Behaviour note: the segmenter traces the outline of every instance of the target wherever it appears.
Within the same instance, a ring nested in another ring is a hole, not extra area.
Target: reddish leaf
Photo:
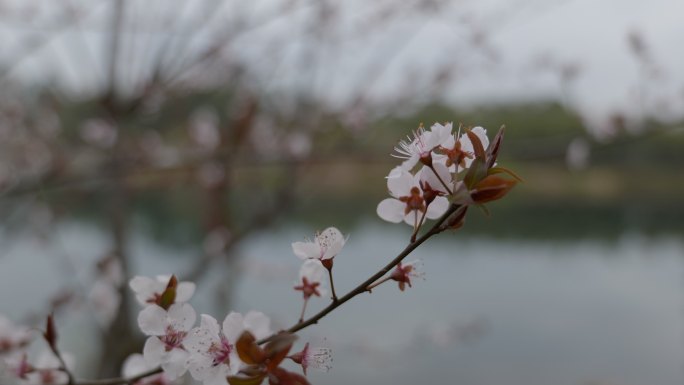
[[[472,144],[476,159],[481,159],[485,160],[486,158],[486,153],[485,151],[482,143],[478,136],[470,130],[467,130],[466,133]]]
[[[493,139],[487,150],[487,169],[491,168],[496,162],[502,141],[504,136],[505,126],[502,125],[496,135]]]
[[[269,385],[311,385],[305,377],[296,373],[289,372],[281,368],[276,368],[269,373]]]
[[[159,298],[158,302],[157,304],[164,309],[168,311],[169,307],[175,303],[177,285],[178,283],[177,278],[173,275],[172,275],[166,288]]]
[[[478,182],[485,178],[487,174],[487,170],[486,165],[484,160],[480,158],[475,158],[468,169],[463,181],[468,189],[472,189]]]
[[[488,175],[493,175],[497,174],[504,173],[512,177],[518,181],[519,182],[523,182],[522,178],[517,174],[511,170],[507,168],[501,166],[497,166],[497,167],[490,168],[488,171]]]
[[[236,342],[235,347],[240,358],[244,362],[250,365],[258,365],[263,363],[267,358],[265,351],[259,347],[254,336],[248,331],[244,331]]]
[[[508,193],[517,183],[516,181],[502,178],[496,175],[490,175],[479,182],[471,193],[471,197],[476,203],[480,204],[500,199]]]
[[[256,376],[251,377],[247,377],[231,376],[227,378],[229,385],[258,385],[262,383],[265,378],[266,374],[263,373]]]
[[[463,205],[458,208],[447,220],[447,227],[454,230],[459,228],[463,226],[468,207],[467,205]]]
[[[56,348],[57,336],[56,326],[55,328],[53,317],[52,315],[48,315],[46,321],[46,330],[44,333],[44,337],[45,339],[53,350],[57,349]]]
[[[269,359],[267,366],[267,370],[271,370],[278,367],[287,355],[292,347],[292,345],[297,338],[294,334],[283,332],[275,336],[265,347],[266,354]]]

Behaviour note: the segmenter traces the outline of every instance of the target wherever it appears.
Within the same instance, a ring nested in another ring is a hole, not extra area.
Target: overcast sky
[[[414,89],[416,99],[424,98],[436,71],[449,70],[450,75],[438,93],[449,102],[460,105],[514,101],[549,97],[559,99],[599,120],[616,111],[637,117],[645,111],[654,111],[662,118],[680,117],[684,108],[684,52],[682,48],[684,2],[673,0],[506,0],[452,1],[437,12],[413,12],[389,23],[381,24],[367,35],[359,28],[368,24],[377,4],[353,0],[336,2],[335,25],[319,51],[310,57],[300,54],[309,50],[316,35],[302,33],[309,27],[306,22],[321,9],[301,1],[264,0],[249,4],[228,1],[216,12],[203,14],[203,5],[214,3],[213,1],[177,2],[175,11],[187,19],[213,17],[220,20],[216,28],[208,28],[207,36],[223,27],[219,15],[229,21],[248,14],[251,21],[272,13],[280,3],[306,4],[278,18],[237,39],[230,54],[242,58],[270,90],[301,88],[303,83],[323,100],[344,101],[364,86],[370,99],[383,100],[406,92],[407,85]],[[73,90],[86,91],[102,86],[107,64],[107,34],[97,30],[107,28],[112,2],[81,0],[88,15],[84,24],[59,33],[58,37],[12,69],[9,75],[20,81],[34,84],[49,81]],[[57,2],[6,2],[0,25],[0,38],[5,44],[0,53],[4,59],[25,51],[27,31],[35,31],[31,24],[12,21],[17,12],[24,15],[39,11],[37,15],[47,21]],[[136,57],[149,56],[155,41],[169,35],[144,32],[146,23],[152,26],[168,11],[168,2],[152,1],[128,1],[128,13],[140,26],[131,31],[131,43],[123,51],[138,53]],[[637,33],[645,44],[650,64],[644,67],[629,49],[629,33]],[[562,83],[558,68],[578,70],[573,82]],[[126,58],[122,64],[132,68],[144,61]],[[290,59],[273,61],[269,58],[277,50]],[[198,50],[205,40],[201,35],[190,46]],[[314,76],[304,70],[319,67]]]

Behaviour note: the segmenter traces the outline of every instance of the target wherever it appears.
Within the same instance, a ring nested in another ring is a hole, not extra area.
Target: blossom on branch
[[[143,350],[144,357],[149,365],[161,366],[170,379],[175,379],[184,374],[187,369],[187,362],[189,354],[185,346],[185,340],[196,319],[195,310],[187,303],[171,305],[167,311],[156,305],[148,306],[139,313],[138,322],[141,331],[150,337],[146,340]]]
[[[307,369],[310,368],[316,369],[323,372],[328,372],[332,367],[332,354],[331,349],[327,348],[313,347],[313,349],[308,342],[305,345],[303,350],[287,357],[296,363],[302,366],[302,369],[305,375],[307,374]]]
[[[447,199],[436,192],[444,193],[446,189],[436,176],[435,171],[425,166],[420,172],[414,175],[401,167],[397,167],[392,170],[387,178],[387,183],[390,194],[393,198],[388,198],[380,202],[377,208],[377,214],[384,220],[395,223],[404,222],[413,226],[419,226],[425,218],[432,219],[438,218],[447,210],[449,203]],[[451,177],[445,167],[435,165],[435,169],[441,178],[446,178],[445,182],[448,186],[451,182]],[[430,192],[429,196],[425,194],[426,190]]]
[[[324,280],[326,276],[326,271],[320,261],[311,259],[304,262],[300,268],[299,277],[300,280],[298,284],[294,289],[302,292],[304,299],[307,300],[312,296],[316,296],[320,297],[325,295],[327,292],[323,285]]]
[[[144,306],[152,304],[161,305],[162,296],[167,293],[171,282],[175,280],[174,276],[160,275],[155,278],[151,278],[142,276],[137,276],[132,279],[129,284],[130,288],[134,291],[137,301]],[[181,303],[189,301],[195,290],[195,284],[191,282],[177,282],[174,286],[174,297],[171,303]]]
[[[434,158],[444,163],[452,171],[461,171],[470,167],[475,157],[474,147],[472,142],[467,133],[460,134],[448,135],[446,140],[441,143],[438,151],[439,155]],[[489,145],[489,140],[486,134],[486,130],[480,125],[469,130],[479,139],[483,149],[487,149]]]
[[[398,282],[399,289],[404,292],[406,284],[407,285],[412,288],[411,282],[411,278],[423,277],[421,276],[425,275],[417,269],[420,263],[419,259],[411,262],[403,263],[399,263],[392,272],[389,278],[393,280]]]
[[[292,248],[295,255],[301,259],[318,259],[322,261],[334,258],[342,249],[346,241],[344,236],[336,227],[330,227],[316,234],[312,241],[300,242],[296,242],[292,243]]]
[[[226,316],[220,328],[216,319],[206,314],[202,314],[200,326],[192,329],[188,335],[185,344],[190,353],[188,364],[190,373],[194,379],[201,381],[206,385],[227,385],[227,376],[236,374],[242,368],[243,364],[238,355],[235,345],[239,336],[246,330],[250,331],[257,338],[264,338],[270,336],[270,319],[261,312],[251,311],[244,316],[240,313],[232,312]]]
[[[399,145],[394,148],[396,154],[391,154],[397,158],[404,159],[401,166],[405,170],[410,171],[419,161],[426,165],[432,165],[432,151],[434,150],[451,135],[452,123],[448,123],[443,125],[436,123],[432,126],[430,131],[426,131],[421,123],[417,131],[413,131],[413,138],[408,137],[406,141],[400,141]]]

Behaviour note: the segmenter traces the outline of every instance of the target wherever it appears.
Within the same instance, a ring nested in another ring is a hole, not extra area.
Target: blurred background
[[[405,247],[411,228],[382,222],[375,214],[376,204],[388,194],[384,177],[395,164],[391,149],[421,123],[448,122],[485,126],[491,136],[503,123],[508,128],[499,160],[526,179],[503,200],[490,205],[491,217],[472,209],[461,231],[439,237],[413,253],[424,262],[425,279],[403,294],[389,284],[348,304],[301,334],[302,340],[334,348],[334,368],[327,374],[311,373],[312,383],[443,384],[571,385],[681,384],[684,380],[684,134],[683,5],[669,0],[472,0],[348,1],[307,0],[2,0],[0,8],[0,312],[15,321],[37,326],[48,311],[55,311],[64,349],[77,357],[76,374],[87,377],[116,376],[126,355],[141,350],[144,340],[135,323],[138,308],[125,284],[132,275],[174,274],[198,284],[194,308],[220,319],[229,311],[261,310],[273,318],[274,328],[285,328],[297,320],[302,299],[293,287],[299,264],[289,245],[333,224],[351,237],[335,265],[338,293],[353,287]],[[310,305],[310,313],[325,305],[321,300]]]

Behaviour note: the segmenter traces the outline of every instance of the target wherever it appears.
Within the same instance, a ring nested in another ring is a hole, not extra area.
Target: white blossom
[[[187,303],[171,305],[167,311],[156,305],[148,306],[139,313],[138,324],[142,332],[150,337],[146,340],[143,350],[144,357],[149,365],[161,366],[170,379],[174,379],[184,374],[187,369],[188,352],[184,344],[187,334],[194,325],[196,318],[195,310]]]
[[[413,226],[419,225],[421,218],[435,219],[441,216],[448,208],[449,202],[444,196],[436,196],[432,202],[426,202],[424,194],[425,183],[421,187],[421,182],[429,182],[432,189],[444,192],[447,188],[442,186],[432,169],[425,167],[418,173],[414,175],[401,167],[395,167],[387,178],[388,189],[392,198],[388,198],[380,202],[377,208],[377,214],[384,220],[395,223],[404,222]],[[435,164],[434,168],[447,185],[451,187],[451,176],[445,166]]]
[[[292,248],[295,255],[301,259],[315,259],[324,260],[333,258],[341,251],[345,244],[346,240],[342,233],[336,227],[330,227],[315,235],[314,241],[298,242],[292,243]]]
[[[260,312],[250,311],[243,317],[241,313],[232,312],[227,315],[220,328],[216,319],[206,314],[202,314],[200,326],[191,330],[184,343],[190,352],[190,356],[188,361],[190,373],[194,379],[201,381],[206,385],[227,385],[226,377],[237,373],[242,365],[234,345],[245,330],[249,330],[258,340],[267,337],[271,334],[269,318]]]
[[[0,316],[0,355],[9,352],[15,351],[24,347],[30,342],[31,337],[29,328],[22,326],[18,326],[8,319],[1,315]]]
[[[155,278],[151,278],[142,276],[135,276],[129,283],[130,288],[134,291],[137,300],[140,304],[145,305],[155,304],[164,292],[170,280],[171,276],[167,275],[160,275]],[[179,282],[176,291],[175,303],[181,303],[189,301],[195,290],[195,284],[191,282]]]

